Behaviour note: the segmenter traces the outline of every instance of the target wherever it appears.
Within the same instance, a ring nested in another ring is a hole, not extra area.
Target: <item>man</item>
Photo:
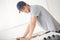
[[[29,5],[26,3],[22,1],[21,1],[17,3],[17,7],[19,11],[20,14],[20,11],[24,12],[28,14],[30,11],[31,16],[31,20],[28,25],[28,27],[23,37],[18,38],[17,40],[31,40],[29,39],[33,36],[31,36],[34,30],[36,23],[36,21],[38,21],[42,27],[42,28],[48,32],[49,31],[55,31],[55,27],[53,22],[51,18],[51,16],[47,10],[41,6],[39,5]]]

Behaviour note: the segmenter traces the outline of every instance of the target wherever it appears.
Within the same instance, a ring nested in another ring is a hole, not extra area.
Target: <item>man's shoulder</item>
[[[39,5],[31,5],[31,8],[34,9],[40,9],[45,8],[43,6]]]
[[[38,5],[30,5],[33,7],[42,7],[44,6]]]

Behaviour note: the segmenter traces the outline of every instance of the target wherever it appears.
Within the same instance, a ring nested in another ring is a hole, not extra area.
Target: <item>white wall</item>
[[[60,23],[60,0],[47,0],[47,5],[50,12],[56,20]]]
[[[0,0],[0,6],[1,4],[0,9],[0,39],[4,39],[15,38],[18,36],[22,36],[24,32],[25,28],[26,30],[27,24],[23,25],[20,25],[26,23],[30,20],[30,15],[28,14],[29,15],[25,14],[22,14],[24,13],[19,14],[17,9],[16,6],[17,2],[20,1],[22,1],[20,0]],[[23,0],[24,1],[29,4],[32,5],[36,4],[41,5],[45,7],[47,10],[46,0],[32,0],[34,1],[30,0]],[[39,27],[36,27],[35,30],[35,32],[38,32],[38,30],[42,30],[41,28],[39,29]]]
[[[20,25],[26,23],[30,20],[30,15],[28,14],[28,15],[27,14],[23,14],[23,13],[19,14],[15,4],[16,5],[18,1],[21,1],[21,0],[0,0],[0,39],[7,39],[7,38],[16,38],[17,36],[22,36],[24,32],[24,31],[26,28],[27,27],[27,24],[24,25]],[[34,5],[35,4],[41,5],[44,6],[48,10],[48,7],[46,2],[46,0],[22,0],[31,5],[31,4]],[[55,17],[60,22],[59,20],[60,20],[59,16],[60,16],[59,13],[60,13],[56,6],[56,9],[57,9],[56,13],[53,14],[57,14],[57,15],[54,15]],[[39,27],[36,27],[34,32],[38,32],[38,29],[40,31],[40,29],[42,30],[41,28],[39,29]],[[49,0],[48,2],[50,2]],[[51,11],[51,9],[50,10]],[[58,14],[57,13],[58,12]],[[37,26],[39,26],[37,25]],[[50,5],[50,4],[49,4]],[[53,13],[53,12],[52,12]]]
[[[60,5],[60,0],[45,0],[47,1],[47,5],[50,13],[52,14],[50,15],[54,15],[53,16],[59,24],[58,23],[59,26],[56,26],[56,29],[59,30],[60,30]]]
[[[1,29],[0,30],[5,29],[5,28],[9,28],[8,26],[12,27],[12,26],[19,25],[19,24],[22,24],[26,22],[28,22],[29,19],[29,17],[26,16],[30,16],[25,14],[19,14],[15,4],[16,5],[19,0],[0,0],[0,4],[1,6],[0,6],[0,27]],[[47,8],[47,6],[45,0],[42,0],[40,1],[40,0],[34,0],[33,2],[32,0],[29,1],[28,0],[23,0],[29,4],[35,5],[34,4],[42,5],[45,6],[45,8]],[[24,19],[25,21],[23,21]],[[26,17],[26,18],[25,18]],[[26,19],[27,18],[27,19]]]

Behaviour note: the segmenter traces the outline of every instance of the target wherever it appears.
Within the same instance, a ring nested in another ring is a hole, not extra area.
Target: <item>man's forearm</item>
[[[32,16],[31,22],[30,22],[28,30],[29,30],[28,33],[29,34],[25,37],[30,38],[31,37],[35,27],[36,23],[36,16],[34,16],[33,18]]]
[[[22,36],[25,37],[28,35],[29,31],[29,24],[26,30],[24,35]]]
[[[34,16],[31,21],[29,28],[29,32],[27,38],[29,38],[30,39],[34,30],[34,29],[36,25],[36,16]]]
[[[30,27],[29,32],[27,38],[29,38],[29,40],[32,36],[32,34],[34,30],[36,24],[31,24]]]

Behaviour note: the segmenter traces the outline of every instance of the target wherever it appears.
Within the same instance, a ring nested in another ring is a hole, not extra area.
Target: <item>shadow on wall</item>
[[[60,23],[50,14],[51,17],[54,25],[56,29],[56,31],[60,30]]]

